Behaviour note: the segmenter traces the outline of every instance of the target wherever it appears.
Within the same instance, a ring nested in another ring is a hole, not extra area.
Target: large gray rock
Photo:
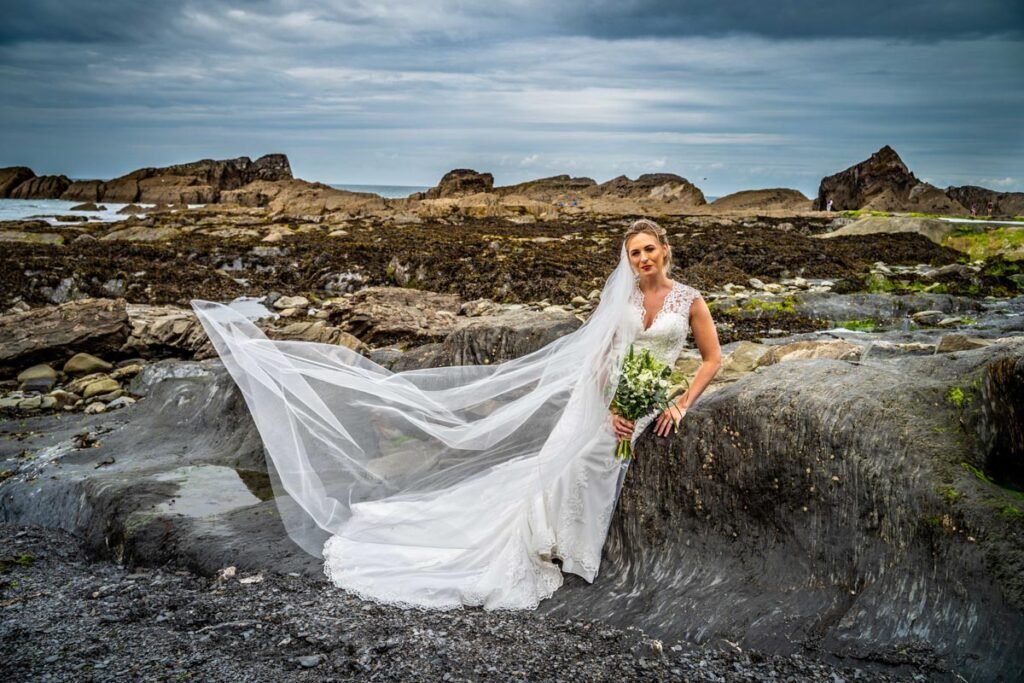
[[[63,360],[76,352],[85,351],[100,354],[118,350],[128,337],[128,317],[124,300],[86,299],[51,307],[37,308],[23,312],[0,316],[0,376],[11,373],[14,367],[58,359]]]
[[[1024,586],[1019,569],[1024,546],[1019,521],[1005,510],[1018,498],[960,464],[984,468],[984,437],[974,426],[982,402],[972,386],[992,382],[999,363],[1020,363],[1024,342],[957,354],[860,363],[828,360],[794,361],[767,367],[705,397],[688,413],[678,434],[666,439],[644,434],[627,474],[595,584],[571,578],[539,611],[563,618],[604,620],[643,627],[649,634],[786,654],[801,653],[951,669],[970,680],[1017,680],[1024,669],[1024,653],[1017,646],[1024,635]],[[94,551],[133,564],[182,566],[211,574],[230,564],[242,571],[321,572],[320,562],[290,544],[273,510],[261,443],[237,390],[219,363],[173,362],[150,364],[131,386],[143,398],[127,412],[32,418],[25,441],[0,440],[0,466],[12,472],[0,486],[0,519],[9,523],[57,526],[78,532]],[[1019,372],[1000,370],[998,393],[1020,396]],[[958,406],[945,398],[953,386],[964,388],[969,399]],[[75,448],[83,431],[99,442],[91,448]]]
[[[504,311],[496,315],[486,315],[465,320],[441,342],[421,346],[407,352],[393,363],[392,370],[397,371],[419,368],[479,364],[493,364],[528,354],[577,329],[581,323],[573,314],[562,311],[533,311],[520,309]]]

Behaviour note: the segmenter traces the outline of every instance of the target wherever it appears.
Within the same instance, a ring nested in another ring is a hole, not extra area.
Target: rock
[[[466,321],[457,316],[462,303],[457,295],[445,294],[395,287],[371,287],[333,300],[330,307],[325,307],[330,313],[330,322],[365,342],[375,345],[402,344],[421,344],[431,341],[440,341]]]
[[[97,212],[101,211],[106,210],[106,206],[98,206],[93,202],[87,202],[73,206],[70,210],[75,211],[80,211]]]
[[[17,407],[22,410],[35,410],[40,408],[42,403],[42,396],[34,396],[22,399],[18,402]]]
[[[975,349],[990,345],[992,342],[985,339],[958,334],[947,334],[940,339],[936,347],[936,353],[945,353]]]
[[[103,373],[93,373],[73,380],[66,384],[65,389],[69,392],[81,395],[89,384],[103,380],[110,379],[108,374]]]
[[[359,339],[339,328],[331,326],[322,320],[296,322],[281,328],[269,328],[263,329],[270,338],[281,340],[297,340],[343,346],[355,350],[361,350],[364,346]]]
[[[120,386],[118,382],[110,377],[106,377],[91,382],[85,386],[82,394],[83,398],[87,400],[91,397],[114,392],[120,390]]]
[[[927,310],[914,313],[910,316],[912,321],[920,325],[936,325],[948,315],[945,312],[937,310]]]
[[[106,407],[109,410],[113,410],[133,405],[137,400],[125,395],[123,395],[109,402]]]
[[[105,182],[98,180],[77,180],[72,182],[59,198],[66,201],[75,201],[93,203],[99,201],[105,189]],[[73,210],[87,210],[76,207],[73,207]],[[93,210],[103,210],[101,209],[90,209]]]
[[[60,409],[64,408],[66,406],[72,406],[83,398],[78,394],[68,391],[58,389],[53,391],[46,395],[46,398],[53,399],[53,407]]]
[[[305,656],[300,656],[296,659],[302,668],[313,668],[319,666],[323,660],[323,655],[307,655]]]
[[[159,168],[148,168],[140,169],[105,183],[102,192],[102,200],[112,202],[136,202],[182,204],[210,203],[218,201],[222,192],[238,189],[252,182],[265,182],[288,181],[292,179],[291,169],[286,156],[278,154],[262,156],[254,162],[247,157],[224,160],[203,159],[199,161]]]
[[[12,230],[0,230],[0,243],[5,242],[19,242],[31,244],[45,244],[60,245],[64,243],[64,237],[56,233],[43,233]]]
[[[184,356],[209,357],[215,353],[201,325],[192,310],[171,306],[154,306],[138,304],[129,304],[125,309],[130,322],[130,333],[120,350],[124,353],[134,353],[148,355],[161,355],[170,351]]]
[[[416,198],[423,199],[433,199],[465,196],[480,193],[490,193],[493,188],[493,176],[489,173],[481,173],[468,169],[455,169],[445,174],[437,186],[419,194]]]
[[[945,213],[966,214],[966,209],[956,201],[948,197],[939,189],[919,181],[890,146],[886,145],[867,160],[822,180],[814,206],[814,210],[825,210],[828,201],[833,200],[833,210],[868,209],[884,211],[917,211],[929,213]]]
[[[26,167],[6,167],[0,169],[0,198],[7,198],[11,196],[11,192],[17,187],[27,181],[35,177],[34,171]]]
[[[121,366],[114,370],[110,374],[111,378],[119,380],[132,378],[142,371],[143,365],[139,363],[132,363],[127,365]]]
[[[32,391],[47,392],[53,387],[57,379],[57,373],[49,364],[39,364],[24,370],[17,375],[17,380],[22,391]]]
[[[115,230],[99,238],[102,241],[158,242],[170,240],[180,236],[181,231],[175,228],[168,227],[129,226],[129,227]]]
[[[148,212],[148,209],[133,203],[132,203],[117,211],[117,214],[122,215],[131,215],[144,214]],[[134,201],[133,199],[128,201]]]
[[[828,238],[855,235],[909,233],[921,234],[937,244],[941,244],[955,229],[954,224],[949,222],[936,219],[899,216],[865,216],[834,231],[813,236],[819,238]]]
[[[273,308],[280,310],[291,308],[307,308],[310,304],[309,300],[305,297],[301,296],[282,296],[273,303]]]
[[[771,347],[757,362],[757,367],[763,367],[786,361],[798,359],[816,359],[855,360],[860,358],[862,348],[843,340],[825,340],[819,341],[813,340],[811,341],[799,341]]]
[[[59,198],[72,182],[65,176],[36,176],[26,180],[11,190],[7,196],[13,199],[54,199]]]
[[[709,205],[715,210],[733,211],[770,210],[801,211],[810,211],[813,201],[797,190],[784,188],[770,189],[741,191],[718,198]]]
[[[97,401],[86,406],[83,413],[90,415],[97,414],[105,412],[107,407],[104,403]]]
[[[124,300],[107,300],[87,299],[50,307],[40,307],[22,313],[0,316],[0,375],[12,365],[24,365],[67,356],[75,352],[103,353],[117,350],[128,339],[128,318]]]
[[[578,328],[581,323],[574,314],[562,310],[542,312],[521,309],[503,311],[499,314],[468,318],[455,329],[438,345],[428,345],[410,350],[403,355],[394,366],[395,371],[415,368],[478,364],[493,364],[524,355],[538,349]]]
[[[528,181],[510,186],[495,187],[491,192],[500,196],[515,195],[543,202],[570,201],[575,197],[581,197],[591,188],[598,184],[593,179],[585,177],[572,177],[568,175],[560,175]]]
[[[748,281],[749,286],[754,289],[761,290],[765,288],[765,283],[761,280],[757,278],[750,278]]]
[[[612,198],[623,198],[676,203],[687,206],[703,206],[707,203],[703,193],[685,178],[669,173],[658,173],[654,174],[642,174],[634,181],[623,175],[589,188],[586,192],[589,197]]]
[[[714,381],[734,381],[740,377],[753,371],[758,365],[759,360],[772,348],[767,345],[744,340],[739,342],[733,350],[723,357],[721,368]]]
[[[64,365],[63,372],[70,375],[78,376],[101,372],[106,372],[114,369],[112,364],[88,353],[78,353],[71,357]]]
[[[1024,192],[999,192],[976,186],[961,186],[959,187],[947,187],[945,191],[946,195],[968,209],[973,206],[979,215],[988,215],[991,207],[991,215],[1014,216],[1024,215]]]

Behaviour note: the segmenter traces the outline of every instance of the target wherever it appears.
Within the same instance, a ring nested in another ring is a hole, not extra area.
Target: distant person
[[[995,206],[993,202],[989,202],[987,206],[987,215],[990,216],[994,215],[995,211]]]
[[[831,198],[827,200],[826,209],[827,213],[832,211],[833,203],[833,198],[832,200]]]
[[[973,216],[977,216],[977,206],[973,203],[970,208],[970,214],[973,218]]]

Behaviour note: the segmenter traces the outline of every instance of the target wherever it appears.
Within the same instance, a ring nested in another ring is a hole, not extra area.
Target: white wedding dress
[[[614,370],[630,342],[672,366],[687,341],[690,305],[700,293],[676,282],[649,328],[643,330],[643,298],[622,249],[619,265],[605,284],[600,305],[580,329],[527,356],[492,366],[463,366],[392,373],[348,349],[312,343],[271,341],[243,317],[218,304],[196,301],[192,305],[243,394],[265,443],[279,509],[291,537],[311,553],[323,555],[326,574],[336,585],[374,602],[430,609],[447,609],[476,605],[489,609],[531,609],[562,585],[562,570],[593,581],[626,465],[613,456],[616,442],[606,410],[614,391]],[[637,421],[634,441],[656,416],[651,415]]]

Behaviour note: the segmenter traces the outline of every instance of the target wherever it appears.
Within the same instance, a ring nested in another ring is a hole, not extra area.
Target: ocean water
[[[96,205],[106,208],[98,212],[86,211],[74,211],[70,208],[83,202],[52,199],[0,199],[0,221],[20,220],[35,217],[42,218],[52,224],[59,223],[52,217],[64,215],[77,215],[86,216],[91,221],[111,222],[123,220],[128,216],[116,214],[118,210],[124,208],[128,204],[103,202]],[[141,207],[148,208],[154,205],[136,204]]]
[[[336,189],[346,190],[356,192],[368,192],[377,194],[385,198],[406,198],[412,193],[425,191],[431,187],[427,186],[382,185],[349,184],[330,184],[330,186]]]

